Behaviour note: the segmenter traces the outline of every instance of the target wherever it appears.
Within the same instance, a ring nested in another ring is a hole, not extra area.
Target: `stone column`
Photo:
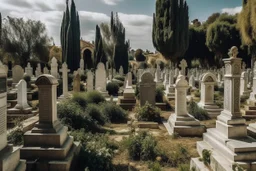
[[[225,65],[224,86],[224,109],[221,113],[217,118],[216,124],[216,128],[224,135],[228,138],[234,138],[243,137],[247,136],[246,126],[245,123],[245,119],[242,118],[242,115],[240,111],[240,87],[241,65],[241,58],[237,58],[238,51],[237,47],[232,47],[231,50],[230,54],[230,58],[224,59],[223,60]]]
[[[39,118],[39,124],[42,125],[47,125],[51,127],[58,121],[57,116],[57,104],[56,106],[57,100],[57,91],[56,93],[58,83],[57,79],[53,76],[49,75],[42,75],[37,79],[35,84],[38,86],[39,92],[39,107],[40,111]]]
[[[65,61],[62,65],[62,69],[61,67],[60,72],[62,72],[63,87],[63,95],[66,99],[69,95],[68,90],[68,72],[70,72],[70,70],[69,70],[67,65]]]

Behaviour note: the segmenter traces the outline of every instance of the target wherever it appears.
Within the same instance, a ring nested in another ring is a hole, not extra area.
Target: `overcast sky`
[[[80,15],[81,35],[84,40],[90,41],[94,40],[95,29],[96,25],[105,22],[109,23],[111,11],[117,12],[126,29],[127,39],[130,39],[132,48],[136,49],[138,48],[147,49],[154,51],[151,38],[152,24],[152,15],[155,9],[155,0],[75,0],[76,5]],[[3,17],[7,16],[28,18],[36,20],[40,20],[45,23],[50,37],[53,37],[56,45],[60,45],[60,27],[66,0],[0,0],[0,11]],[[209,15],[215,12],[227,12],[233,14],[241,11],[242,0],[187,0],[189,8],[190,21],[197,18],[201,21],[205,21]]]

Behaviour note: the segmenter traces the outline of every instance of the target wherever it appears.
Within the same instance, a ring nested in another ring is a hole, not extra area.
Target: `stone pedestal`
[[[64,126],[58,121],[57,116],[57,107],[56,103],[57,95],[56,90],[58,83],[56,78],[50,75],[42,75],[37,79],[36,84],[39,90],[39,121],[32,130],[25,133],[24,136],[24,145],[21,150],[21,158],[27,159],[27,165],[28,169],[33,170],[42,170],[67,171],[71,169],[71,165],[74,161],[74,157],[77,156],[80,150],[80,145],[78,142],[74,142],[72,137],[68,136],[67,132],[68,128]],[[72,169],[75,169],[74,166]]]
[[[185,76],[181,75],[179,75],[176,82],[175,89],[175,113],[170,116],[167,123],[165,125],[167,129],[170,134],[177,133],[181,136],[201,136],[205,130],[203,126],[201,126],[199,121],[195,119],[192,115],[188,114],[187,110],[186,93],[189,86],[188,87],[188,83],[185,79]]]
[[[127,89],[126,87],[123,93],[123,96],[118,97],[118,101],[117,105],[119,105],[121,107],[126,110],[131,110],[135,107],[136,103],[135,92],[133,88],[128,86]]]
[[[221,113],[217,118],[216,124],[216,128],[207,129],[207,131],[203,136],[203,141],[197,142],[197,149],[201,157],[204,149],[210,150],[212,154],[211,157],[211,161],[210,165],[213,171],[217,171],[221,170],[226,171],[230,171],[235,164],[236,163],[248,170],[256,170],[256,154],[256,139],[251,137],[247,136],[247,127],[243,118],[240,112],[240,85],[241,63],[241,59],[237,58],[238,50],[236,47],[232,47],[230,53],[230,58],[224,60],[225,65],[224,86],[224,109]]]
[[[25,171],[26,169],[26,161],[24,160],[20,160],[20,149],[7,144],[7,118],[6,114],[7,106],[7,75],[6,71],[2,68],[0,66],[0,171]]]

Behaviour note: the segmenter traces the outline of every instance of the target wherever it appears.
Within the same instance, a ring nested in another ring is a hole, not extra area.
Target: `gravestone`
[[[213,168],[219,168],[219,170],[232,170],[236,163],[244,167],[248,170],[255,170],[254,160],[256,160],[256,156],[254,155],[256,151],[256,139],[247,136],[247,127],[246,123],[241,114],[240,109],[240,87],[241,65],[241,58],[237,58],[238,51],[238,47],[232,47],[229,52],[230,58],[223,59],[225,67],[224,84],[224,108],[220,115],[217,117],[216,124],[216,128],[211,128],[207,129],[207,133],[204,134],[203,141],[197,142],[197,147],[199,154],[202,154],[202,149],[211,150],[211,160],[209,165]]]
[[[18,65],[15,65],[12,69],[12,75],[13,81],[12,81],[14,85],[18,83],[23,77],[24,73],[24,71],[22,67]]]
[[[25,110],[28,108],[32,108],[28,105],[27,100],[27,85],[26,81],[22,79],[22,81],[21,79],[17,85],[16,84],[17,92],[17,105],[15,107],[16,109]]]
[[[41,64],[39,63],[38,62],[37,67],[35,73],[36,77],[40,77],[38,76],[42,75]]]
[[[69,67],[67,65],[65,61],[62,65],[62,69],[61,67],[60,72],[62,72],[62,79],[63,91],[63,95],[60,97],[66,98],[70,97],[70,94],[68,92],[68,73],[71,71],[67,68]]]
[[[215,118],[219,115],[222,110],[215,104],[214,99],[214,85],[218,82],[215,80],[217,80],[216,76],[212,73],[210,72],[204,73],[201,81],[201,86],[200,102],[197,104],[201,107],[206,110],[210,118]]]
[[[186,74],[187,63],[185,59],[184,59],[180,62],[179,66],[181,69],[181,74],[185,76]]]
[[[249,92],[247,87],[248,83],[248,76],[247,71],[243,71],[241,75],[240,84],[240,96],[249,96],[250,94],[250,90]]]
[[[128,72],[127,77],[127,84],[128,86],[132,86],[132,73],[130,72]]]
[[[21,150],[21,158],[26,159],[28,164],[30,168],[41,168],[38,170],[47,170],[66,171],[70,170],[72,161],[76,158],[80,150],[80,146],[79,143],[74,143],[73,138],[67,134],[68,128],[65,126],[63,126],[57,117],[57,89],[58,81],[54,76],[50,75],[42,75],[36,80],[35,84],[37,85],[39,93],[39,122],[35,124],[34,128],[24,134],[24,145]]]
[[[256,64],[254,64],[254,66],[253,70],[254,74],[253,73],[254,77],[253,75],[252,86],[252,92],[250,94],[250,98],[249,96],[248,103],[251,105],[255,105],[256,103]]]
[[[44,75],[45,74],[49,74],[50,73],[47,67],[45,66],[43,70]]]
[[[122,66],[121,65],[119,69],[119,73],[122,77],[124,75],[124,71]]]
[[[93,89],[93,73],[89,70],[87,73],[87,85],[86,83],[87,88],[87,92],[92,91],[93,91],[94,87]]]
[[[170,134],[177,133],[181,136],[201,136],[205,130],[204,131],[204,127],[201,126],[199,121],[195,119],[192,115],[188,114],[187,107],[186,97],[187,93],[187,89],[189,88],[188,83],[185,78],[185,76],[180,74],[177,79],[175,85],[175,113],[170,116],[167,123],[165,125],[167,129]]]
[[[140,106],[144,106],[146,102],[147,102],[152,105],[155,106],[155,97],[156,83],[153,78],[152,74],[149,72],[145,72],[141,77],[141,82],[139,83],[140,93]]]
[[[31,66],[29,62],[28,63],[26,68],[25,66],[25,73],[27,73],[31,78],[33,75],[33,68]]]
[[[176,68],[175,69],[174,77],[177,78],[179,74],[179,70],[180,69]]]
[[[106,76],[106,72],[104,64],[100,62],[97,66],[95,82],[95,89],[101,92],[106,92],[106,82],[107,84]]]
[[[7,73],[5,69],[6,68],[0,67],[0,149],[1,153],[0,158],[0,171],[11,171],[15,170],[24,171],[26,170],[26,161],[22,160],[20,160],[20,148],[16,147],[11,146],[13,145],[7,144],[7,94]]]
[[[165,75],[163,84],[165,88],[167,88],[169,83],[169,71],[167,68]]]
[[[51,75],[53,75],[57,80],[58,78],[58,65],[57,60],[54,56],[51,61]]]
[[[84,59],[82,57],[80,60],[80,71],[79,69],[80,73],[78,74],[83,75],[84,73]]]
[[[78,73],[74,74],[73,87],[73,91],[76,92],[80,92],[80,86],[81,80],[80,75],[81,74]]]
[[[194,75],[191,75],[189,78],[189,86],[193,89],[195,89],[195,80]]]

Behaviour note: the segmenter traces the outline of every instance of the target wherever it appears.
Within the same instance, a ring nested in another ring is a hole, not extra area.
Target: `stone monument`
[[[155,106],[155,97],[156,83],[153,78],[152,74],[149,72],[145,72],[141,77],[141,82],[139,83],[140,95],[140,106],[144,106],[146,102],[147,102],[152,105]]]
[[[24,145],[21,150],[21,159],[27,159],[27,166],[28,170],[57,171],[69,171],[74,160],[73,160],[78,154],[80,150],[80,143],[74,142],[72,137],[68,136],[67,132],[68,128],[60,123],[57,117],[57,89],[58,81],[54,76],[50,75],[41,75],[36,81],[39,91],[39,121],[32,130],[28,131],[24,134]],[[76,169],[73,165],[71,169]]]
[[[70,72],[70,70],[69,70],[67,65],[65,61],[62,65],[62,69],[61,67],[60,72],[62,72],[62,78],[63,90],[63,94],[59,97],[62,98],[69,98],[71,96],[68,92],[68,72]]]

